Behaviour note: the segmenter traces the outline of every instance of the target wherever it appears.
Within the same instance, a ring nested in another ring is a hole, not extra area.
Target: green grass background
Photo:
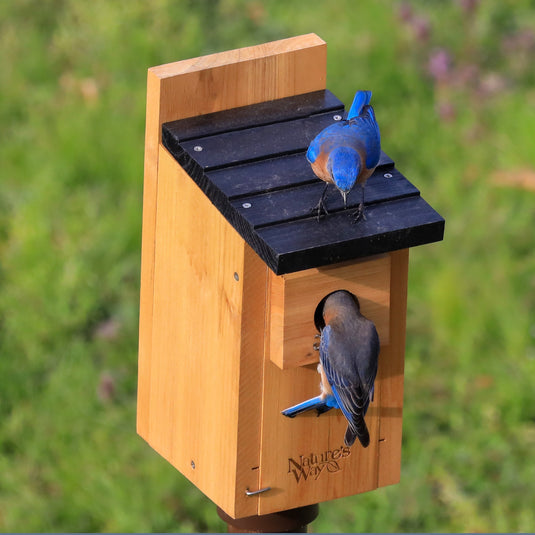
[[[0,3],[0,531],[224,531],[211,503],[135,434],[135,418],[146,71],[150,66],[314,31],[328,43],[328,87],[348,104],[357,88],[371,88],[385,150],[446,221],[445,241],[412,249],[409,285],[402,473],[401,484],[324,504],[311,529],[319,532],[430,531],[535,531],[535,192],[508,184],[521,172],[535,180],[535,93],[531,29],[535,22],[535,2],[527,0],[447,1],[408,2],[332,0],[328,2],[219,0],[93,0],[7,0]],[[429,73],[429,57],[442,47],[451,61],[440,73]],[[496,182],[498,170],[510,178]]]

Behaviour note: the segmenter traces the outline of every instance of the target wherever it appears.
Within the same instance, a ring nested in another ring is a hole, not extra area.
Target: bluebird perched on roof
[[[370,402],[373,401],[374,383],[377,371],[380,346],[377,332],[374,323],[361,314],[358,298],[347,290],[339,290],[328,295],[320,303],[315,320],[316,326],[321,330],[321,340],[319,345],[320,359],[318,370],[321,375],[321,395],[284,410],[282,414],[289,417],[294,417],[303,412],[314,409],[320,414],[334,408],[339,408],[347,419],[348,425],[344,439],[345,445],[351,446],[357,437],[364,448],[371,442],[364,418]]]
[[[364,211],[364,189],[366,181],[373,173],[379,161],[381,152],[380,141],[380,133],[373,109],[370,103],[372,91],[358,91],[355,96],[346,120],[339,121],[325,128],[313,139],[308,148],[306,156],[315,174],[326,183],[324,190],[316,208],[319,220],[322,210],[328,213],[325,208],[324,201],[328,184],[334,184],[340,192],[343,198],[345,208],[347,196],[356,183],[360,184],[362,189],[361,202],[355,214],[356,219],[365,218]]]

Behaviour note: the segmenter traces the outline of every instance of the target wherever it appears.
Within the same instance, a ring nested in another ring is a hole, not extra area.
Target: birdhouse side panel
[[[243,293],[240,359],[237,458],[238,459],[236,485],[234,491],[235,508],[233,512],[225,511],[236,519],[258,514],[259,495],[248,496],[245,491],[257,491],[260,487],[260,461],[262,394],[266,332],[266,304],[269,269],[260,257],[246,243],[244,253],[243,274],[239,273],[240,279],[243,275]]]
[[[402,421],[404,386],[404,372],[406,329],[407,297],[409,258],[409,248],[390,253],[391,259],[390,326],[390,343],[382,349],[379,364],[378,376],[376,381],[380,386],[380,403],[379,407],[380,427],[378,487],[399,483],[401,471]]]
[[[220,214],[191,179],[161,146],[159,161],[155,250],[152,343],[148,376],[142,380],[149,382],[143,386],[148,392],[148,405],[137,407],[141,418],[148,419],[148,433],[142,435],[150,445],[172,464],[224,510],[234,511],[233,490],[236,484],[238,427],[238,414],[243,286],[244,242]]]

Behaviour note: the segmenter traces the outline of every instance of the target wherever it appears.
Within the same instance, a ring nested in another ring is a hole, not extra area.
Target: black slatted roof
[[[352,215],[360,201],[360,188],[355,188],[348,196],[348,208],[344,210],[342,198],[332,185],[326,201],[329,214],[318,221],[312,209],[316,206],[325,185],[315,176],[305,156],[309,143],[323,128],[345,116],[343,103],[330,92],[325,90],[167,123],[162,126],[162,140],[164,145],[224,216],[276,274],[281,274],[442,240],[445,220],[420,196],[420,191],[397,170],[393,161],[383,152],[378,166],[366,185],[366,219],[355,222]]]

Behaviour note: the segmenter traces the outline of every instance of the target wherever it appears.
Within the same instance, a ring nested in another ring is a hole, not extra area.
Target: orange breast
[[[322,180],[329,183],[333,182],[332,178],[328,172],[327,169],[328,154],[322,151],[318,156],[313,164],[311,164],[311,167],[316,176]]]

